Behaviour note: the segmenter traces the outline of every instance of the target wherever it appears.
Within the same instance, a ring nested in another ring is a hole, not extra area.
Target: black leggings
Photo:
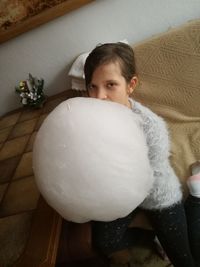
[[[189,196],[185,203],[185,208],[187,220],[189,236],[190,246],[194,259],[196,263],[196,266],[200,267],[200,198]]]
[[[152,225],[159,240],[174,267],[200,267],[200,198],[189,196],[185,203],[185,208],[182,202],[168,208],[158,211],[146,211],[146,212],[152,223]],[[95,247],[105,254],[108,255],[116,251],[130,247],[136,244],[140,239],[141,234],[145,231],[128,227],[130,223],[138,210],[131,212],[128,216],[109,222],[93,222],[93,243]],[[144,232],[151,237],[152,233],[149,231]]]
[[[128,228],[138,209],[136,209],[127,216],[113,221],[108,222],[92,221],[93,242],[94,246],[104,254],[108,255],[116,251],[133,246],[141,242],[141,239],[145,238],[146,239],[148,238],[153,240],[155,236],[154,232],[149,230],[145,230],[137,228]]]

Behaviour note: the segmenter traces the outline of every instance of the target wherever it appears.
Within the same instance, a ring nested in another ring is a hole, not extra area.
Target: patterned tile
[[[21,159],[17,168],[13,177],[14,179],[18,179],[19,178],[33,175],[32,162],[32,152],[27,152],[29,153],[24,153]]]
[[[39,197],[39,192],[35,183],[34,177],[32,176],[30,177],[26,177],[26,178],[14,181],[10,184],[8,190],[4,199],[1,205],[0,213],[0,217],[3,217],[18,213],[25,211],[32,210],[36,208],[38,199]]]
[[[5,142],[0,151],[0,160],[2,160],[13,157],[17,155],[22,154],[30,136],[28,135],[21,137]]]
[[[48,115],[49,114],[44,114],[40,116],[39,120],[38,120],[34,130],[36,131],[39,130],[40,127],[45,119]]]
[[[16,124],[11,133],[9,136],[9,139],[11,139],[21,136],[34,132],[33,131],[37,121],[37,119],[33,119],[31,120],[30,120],[19,123]]]
[[[4,267],[8,267],[13,266],[14,262],[20,257],[23,252],[24,249],[29,236],[29,235],[33,213],[34,212],[27,212],[19,214],[16,215],[3,218],[0,219],[0,238],[1,242],[0,251],[1,266]]]
[[[9,134],[11,131],[12,127],[6,127],[8,128],[1,129],[0,132],[0,143],[4,142],[5,140],[6,142],[7,137],[8,139]]]
[[[5,184],[1,185],[0,183],[0,204],[1,202],[1,201],[7,188],[8,184]]]
[[[68,95],[62,94],[57,97],[52,97],[45,105],[42,109],[36,110],[26,108],[19,112],[5,117],[0,120],[0,202],[0,260],[3,267],[13,266],[14,263],[23,252],[30,230],[33,211],[37,206],[38,199],[40,194],[37,188],[33,174],[32,165],[32,151],[35,138],[38,130],[48,114],[52,110],[69,96],[74,96],[70,92],[66,94]]]
[[[11,158],[1,161],[0,162],[0,184],[2,183],[9,182],[13,175],[18,163],[19,163],[20,157],[21,156],[18,156]]]
[[[31,119],[39,117],[42,111],[42,109],[36,109],[26,108],[28,109],[24,109],[19,119],[19,123],[20,122],[28,120],[32,120]]]
[[[10,126],[12,126],[16,124],[21,113],[19,111],[18,113],[14,113],[14,114],[3,117],[0,121],[0,129],[6,128]]]
[[[25,152],[31,152],[33,148],[33,143],[34,145],[35,138],[37,134],[37,131],[33,132],[30,138],[26,148]]]
[[[60,97],[50,100],[45,104],[43,109],[43,113],[49,113],[55,108],[62,102],[66,100],[66,96],[60,96]]]

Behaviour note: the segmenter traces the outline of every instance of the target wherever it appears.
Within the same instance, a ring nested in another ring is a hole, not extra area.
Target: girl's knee
[[[94,233],[93,238],[93,246],[99,251],[104,254],[108,255],[115,251],[115,247],[116,247],[120,240],[117,240],[115,237],[113,238],[110,236],[106,234],[104,235],[95,235]]]

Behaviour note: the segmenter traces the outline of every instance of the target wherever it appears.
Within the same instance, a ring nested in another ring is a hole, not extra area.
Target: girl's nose
[[[103,100],[107,99],[107,94],[105,89],[101,88],[99,88],[97,92],[97,98]]]

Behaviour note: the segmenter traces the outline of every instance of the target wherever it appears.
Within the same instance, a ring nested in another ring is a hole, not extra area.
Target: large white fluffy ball
[[[120,104],[89,98],[73,98],[62,103],[48,115],[41,127],[37,135],[34,146],[33,155],[33,167],[37,184],[46,201],[66,219],[76,222],[85,222],[90,220],[109,221],[125,216],[137,207],[144,199],[147,195],[153,183],[153,177],[148,158],[148,153],[144,135],[140,123],[139,117],[128,108]]]

